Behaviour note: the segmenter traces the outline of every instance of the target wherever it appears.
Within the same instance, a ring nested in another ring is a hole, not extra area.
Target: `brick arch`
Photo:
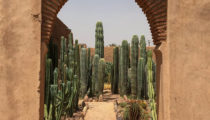
[[[58,13],[63,6],[67,1],[68,0],[42,0],[42,16],[41,33],[41,40],[44,42],[48,43],[50,39],[52,32],[54,23],[56,19],[56,17]]]
[[[137,4],[141,7],[147,18],[150,28],[151,31],[154,44],[157,45],[161,43],[161,41],[166,41],[167,33],[166,35],[167,25],[167,0],[135,0]],[[63,6],[68,0],[42,0],[42,16],[41,35],[41,40],[48,43],[50,39],[54,22],[58,13]]]

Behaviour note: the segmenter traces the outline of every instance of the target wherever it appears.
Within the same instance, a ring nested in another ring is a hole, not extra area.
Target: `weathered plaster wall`
[[[40,70],[40,59],[41,23],[40,24],[41,16],[40,17],[41,9],[41,0],[0,0],[0,62],[0,120],[39,120],[40,100],[39,88],[40,84],[39,78]]]
[[[170,120],[210,120],[210,52],[209,48],[210,44],[210,0],[202,0],[198,1],[194,0],[168,0],[168,36],[167,40],[169,48],[169,58],[170,70],[169,68],[170,76],[170,91]]]

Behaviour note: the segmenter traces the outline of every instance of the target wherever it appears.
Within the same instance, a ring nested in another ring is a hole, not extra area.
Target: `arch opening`
[[[53,32],[53,27],[55,26],[55,22],[57,18],[57,15],[63,6],[67,1],[68,0],[42,0],[42,14],[41,35],[41,74],[40,76],[41,80],[40,91],[41,89],[40,96],[41,100],[40,101],[40,119],[42,119],[44,115],[44,89],[45,69],[45,57],[46,55],[48,50],[47,46],[49,43],[51,36]],[[167,0],[135,0],[135,1],[139,6],[145,14],[149,24],[152,35],[152,40],[153,38],[154,45],[160,46],[163,41],[165,42],[167,37]],[[161,64],[162,58],[161,53],[158,49],[158,47],[155,48],[156,59],[161,60],[156,64],[159,64],[159,67],[157,67],[157,73],[160,75],[157,75],[157,83],[160,83],[160,78]],[[159,85],[161,84],[157,84],[157,91],[160,92],[159,90],[161,86]],[[159,93],[156,94],[159,95]]]

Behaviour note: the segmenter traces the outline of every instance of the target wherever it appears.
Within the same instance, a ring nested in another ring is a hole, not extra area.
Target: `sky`
[[[147,20],[145,15],[142,10],[135,2],[135,0],[69,0],[62,8],[58,14],[58,18],[72,30],[75,39],[79,39],[79,43],[86,43],[88,47],[95,47],[95,28],[97,21],[103,21],[104,37],[104,42],[105,46],[113,43],[119,45],[120,45],[123,40],[131,41],[133,35],[139,35],[137,36],[145,35],[146,40],[148,40],[152,42],[152,38],[150,28]]]

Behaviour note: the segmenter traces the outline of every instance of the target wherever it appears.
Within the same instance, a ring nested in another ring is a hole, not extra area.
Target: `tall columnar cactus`
[[[143,98],[142,94],[143,80],[145,77],[144,78],[145,74],[145,62],[144,58],[140,58],[138,62],[137,75],[137,98],[139,99]]]
[[[126,95],[128,92],[128,58],[127,60],[128,56],[128,44],[127,40],[123,40],[122,42],[121,55],[121,83],[122,95]]]
[[[50,103],[50,84],[52,77],[51,78],[52,74],[52,60],[47,58],[46,61],[46,69],[45,78],[46,76],[45,85],[45,103],[47,107],[47,109],[49,109]]]
[[[118,88],[119,76],[119,48],[117,47],[115,47],[113,51],[113,68],[114,72],[113,77],[113,81],[112,84],[113,82],[112,86],[113,90],[112,92],[115,94],[119,93],[118,92]]]
[[[128,70],[128,87],[129,85],[128,90],[128,94],[132,93],[131,92],[131,88],[132,90],[131,86],[131,82],[132,74],[132,69],[130,67]],[[133,100],[134,98],[134,96],[130,96],[132,97]]]
[[[81,97],[84,97],[87,91],[87,81],[88,83],[87,78],[87,55],[86,48],[82,48],[81,51],[80,56],[81,54],[80,59],[80,71],[81,69],[80,73],[81,71],[80,75],[81,74],[80,78],[80,82],[81,88],[80,89],[81,93]]]
[[[154,61],[152,59],[152,64],[153,78],[153,82],[154,92],[155,90],[156,91],[156,69],[156,65]],[[156,94],[157,93],[155,91],[155,94],[156,96]]]
[[[129,60],[128,64],[128,68],[132,67],[131,66],[131,47],[129,42],[128,47],[129,47],[128,51],[129,49],[128,54],[129,54],[128,57],[128,62]]]
[[[60,59],[62,63],[64,61],[65,49],[65,40],[64,36],[61,36],[61,41],[60,54]]]
[[[145,67],[147,62],[147,54],[146,47],[146,43],[144,35],[141,36],[140,45],[140,57],[144,59],[145,63],[144,61],[144,65],[145,69],[146,69],[146,67]],[[147,99],[147,85],[146,78],[147,80],[146,75],[146,73],[144,69],[144,74],[143,72],[144,76],[143,74],[144,78],[143,76],[142,89],[142,93],[143,99]]]
[[[72,48],[70,50],[69,48],[68,59],[68,67],[70,68],[74,68],[75,62],[75,50],[76,49]]]
[[[131,93],[134,98],[137,94],[137,71],[138,59],[139,51],[138,53],[139,49],[139,39],[137,35],[134,35],[132,39],[131,50]]]
[[[76,74],[78,79],[76,80],[78,80],[77,83],[78,84],[77,91],[81,90],[80,89],[80,52],[79,47],[78,40],[75,40],[75,44],[74,48],[75,56],[74,54],[75,57],[74,62],[75,60],[74,65],[74,70],[75,68],[74,73],[75,76]],[[76,103],[78,103],[79,99],[79,95],[78,93],[76,97],[75,100],[76,98]],[[78,104],[76,104],[75,108],[78,109]]]
[[[102,94],[103,94],[104,83],[105,71],[105,61],[102,57],[99,61],[98,68],[98,82],[96,82],[96,93],[98,96]]]
[[[92,94],[94,95],[96,92],[96,85],[98,85],[98,69],[99,59],[100,59],[98,54],[97,53],[94,57],[93,62],[93,66],[92,79],[92,87],[91,85],[92,89]]]
[[[150,106],[152,118],[153,120],[157,120],[156,108],[155,97],[155,93],[153,85],[153,68],[151,67],[153,67],[152,63],[153,65],[152,58],[152,52],[150,49],[147,53],[147,67],[146,65],[147,69],[147,76],[148,90],[148,94]]]
[[[92,76],[92,63],[91,54],[91,50],[92,49],[88,48],[87,59],[87,78],[88,84],[87,88],[89,92],[90,90],[89,94],[91,97],[92,93],[92,88],[91,86],[92,82],[92,78],[91,80]]]
[[[111,85],[111,91],[114,95],[115,94],[114,91],[114,65],[112,63],[111,68],[111,73],[110,77]]]
[[[100,58],[104,58],[104,39],[103,30],[103,26],[102,22],[98,22],[96,23],[95,38],[95,54],[98,54]]]
[[[71,67],[75,67],[73,66],[74,64],[74,56],[75,58],[74,54],[75,55],[74,51],[73,42],[73,34],[71,33],[69,34],[68,43],[68,64],[67,64],[69,68]]]
[[[122,92],[122,75],[121,77],[122,73],[122,68],[121,70],[122,64],[122,48],[123,47],[119,46],[119,64],[118,68],[119,72],[119,79],[118,86],[118,90],[121,96],[123,95]]]
[[[62,77],[64,77],[63,72],[64,74],[63,70],[64,72],[64,64],[66,64],[67,60],[66,56],[65,56],[67,52],[66,49],[66,40],[64,36],[61,37],[61,42],[60,55],[60,66],[59,64],[60,68],[61,72],[60,71],[61,75],[61,80],[65,79]]]
[[[73,35],[72,31],[69,35],[68,42],[68,49],[73,49]]]
[[[142,59],[143,57],[146,62],[147,62],[147,54],[146,47],[146,43],[144,35],[142,35],[140,41],[140,56]]]
[[[75,74],[79,77],[80,77],[80,52],[79,47],[78,40],[75,40]],[[79,78],[79,79],[80,79],[81,78]]]

